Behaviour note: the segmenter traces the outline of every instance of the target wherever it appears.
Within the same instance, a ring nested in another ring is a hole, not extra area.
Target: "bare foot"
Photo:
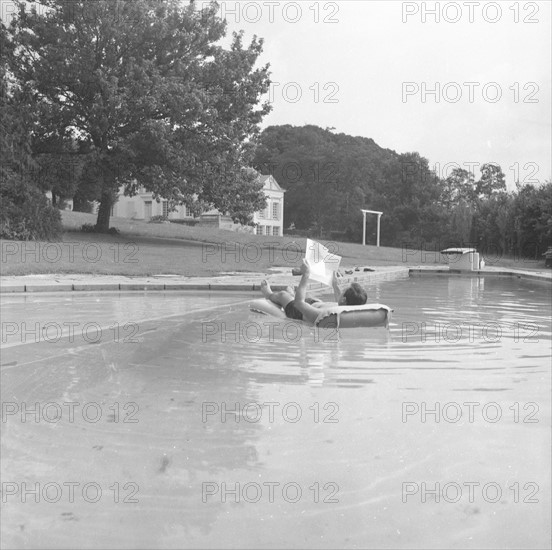
[[[269,298],[273,292],[267,280],[263,280],[260,285],[261,291],[265,298]]]

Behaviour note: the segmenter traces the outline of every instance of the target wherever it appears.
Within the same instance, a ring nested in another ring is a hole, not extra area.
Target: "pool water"
[[[395,309],[389,332],[383,328],[316,331],[294,321],[280,321],[248,311],[247,302],[256,297],[250,293],[177,293],[49,294],[2,296],[2,545],[11,548],[544,548],[550,547],[550,473],[551,307],[549,286],[501,279],[426,276],[369,286],[370,301],[384,303]]]

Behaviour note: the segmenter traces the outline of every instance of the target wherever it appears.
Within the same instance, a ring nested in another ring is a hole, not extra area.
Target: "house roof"
[[[272,175],[260,175],[259,178],[260,180],[263,184],[263,189],[275,191],[280,191],[285,193],[285,190],[280,186]]]

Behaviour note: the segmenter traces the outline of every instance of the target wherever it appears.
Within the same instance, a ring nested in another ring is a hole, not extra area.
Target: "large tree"
[[[5,25],[0,22],[0,149],[2,156],[0,164],[0,238],[20,240],[36,240],[57,238],[62,230],[60,214],[58,210],[51,207],[45,196],[35,185],[34,177],[39,167],[33,158],[29,132],[33,122],[32,112],[28,108],[31,92],[28,85],[17,81],[9,71],[7,59],[13,46]]]
[[[451,209],[458,204],[464,204],[473,206],[477,196],[474,175],[470,172],[464,169],[458,167],[453,169],[450,175],[443,180],[440,201],[447,209]]]
[[[502,193],[507,191],[505,180],[505,176],[500,166],[495,163],[484,163],[480,169],[481,173],[481,178],[476,184],[476,192],[479,198],[488,198],[497,193]]]
[[[97,230],[108,230],[110,211],[122,184],[130,195],[142,184],[157,197],[190,203],[196,201],[216,207],[242,222],[250,222],[254,211],[263,207],[265,202],[260,186],[251,171],[243,169],[251,160],[251,139],[258,131],[258,125],[271,108],[260,99],[269,89],[268,66],[254,67],[262,50],[262,39],[254,38],[248,47],[243,47],[241,34],[235,34],[228,49],[220,43],[226,33],[226,24],[217,14],[218,6],[215,2],[198,10],[193,0],[186,4],[179,0],[40,0],[30,10],[24,1],[16,0],[19,10],[9,27],[14,46],[10,68],[17,79],[32,83],[35,92],[34,101],[39,114],[35,133],[42,142],[77,143],[86,157],[80,191],[82,195],[100,201]]]

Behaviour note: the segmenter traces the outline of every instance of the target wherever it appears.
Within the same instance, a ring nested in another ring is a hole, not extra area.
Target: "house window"
[[[264,210],[262,211],[260,211],[259,214],[259,218],[263,219],[265,218],[265,214]]]
[[[273,226],[273,236],[279,236],[280,232],[279,230],[280,230],[279,226]]]
[[[262,235],[263,233],[263,226],[261,225],[257,225],[256,230],[256,234],[258,235]]]
[[[278,220],[279,218],[279,203],[273,203],[272,208],[272,217],[273,219]]]
[[[265,235],[270,235],[271,233],[271,226],[266,225],[268,226],[265,227]]]
[[[110,215],[113,216],[114,216],[114,211],[115,205],[112,205]]]
[[[169,205],[167,200],[166,200],[162,202],[162,214],[164,217],[168,217],[169,213]]]

